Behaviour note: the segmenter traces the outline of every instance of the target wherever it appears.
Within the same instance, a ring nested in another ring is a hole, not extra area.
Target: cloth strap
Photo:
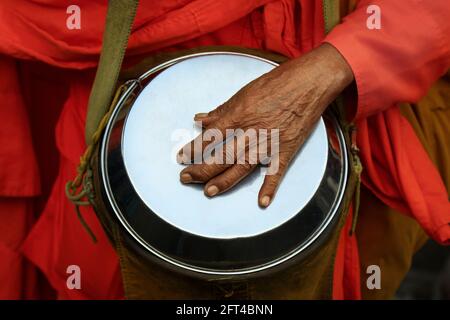
[[[323,0],[322,5],[323,3],[323,13],[325,29],[325,33],[329,33],[340,21],[340,7],[339,0]]]
[[[349,138],[350,152],[350,162],[355,179],[353,195],[353,218],[350,233],[352,235],[355,231],[359,212],[360,198],[361,176],[363,167],[359,157],[359,150],[356,144],[356,127],[353,123],[349,123],[346,120],[346,110],[343,98],[341,94],[334,102],[335,107],[338,111],[340,117],[340,121]],[[325,32],[328,33],[340,22],[341,17],[340,8],[340,4],[338,0],[323,0],[323,12]]]
[[[120,94],[121,90],[116,90],[117,80],[118,80],[129,37],[136,13],[139,0],[109,0],[101,54],[94,82],[89,99],[85,130],[85,138],[87,149],[80,159],[80,163],[77,168],[77,175],[72,181],[68,181],[65,188],[66,197],[75,205],[77,215],[82,225],[95,243],[97,240],[95,235],[85,221],[80,210],[80,206],[87,206],[93,203],[95,191],[93,188],[92,179],[93,174],[90,163],[95,147],[108,120],[111,109],[110,106],[114,104],[113,98],[115,94],[115,101]]]
[[[136,13],[139,0],[110,0],[108,6],[105,29],[103,37],[103,43],[99,63],[94,82],[89,99],[88,108],[85,131],[85,137],[87,145],[93,144],[93,136],[97,129],[103,117],[106,113],[113,97],[127,46],[128,40]]]

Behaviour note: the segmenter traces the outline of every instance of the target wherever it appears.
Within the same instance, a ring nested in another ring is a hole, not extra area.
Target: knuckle
[[[196,181],[203,182],[207,179],[208,179],[209,173],[208,167],[205,165],[195,165],[190,167],[189,166],[190,170],[187,173],[191,174],[194,180]]]
[[[246,172],[252,169],[253,168],[253,164],[251,164],[248,160],[247,158],[246,161],[242,164],[240,166],[242,171]]]
[[[214,185],[215,185],[222,191],[227,189],[231,183],[229,177],[220,176],[212,179],[211,180],[209,184]]]
[[[213,169],[213,166],[211,165],[201,165],[199,168],[199,176],[206,179],[210,177],[212,173]]]

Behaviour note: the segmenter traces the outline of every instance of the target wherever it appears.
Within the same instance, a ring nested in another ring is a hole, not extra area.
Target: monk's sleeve
[[[356,113],[356,118],[362,118],[381,111],[394,105],[399,102],[415,102],[423,96],[432,84],[450,68],[450,0],[435,0],[431,1],[417,0],[363,0],[358,3],[356,10],[344,18],[342,23],[337,26],[327,35],[325,42],[330,43],[342,54],[352,68],[355,78],[358,94],[358,101]],[[380,17],[380,29],[373,28],[375,15],[379,9]]]

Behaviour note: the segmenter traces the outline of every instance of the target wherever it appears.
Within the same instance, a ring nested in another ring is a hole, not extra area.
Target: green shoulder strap
[[[359,150],[356,144],[356,126],[352,123],[348,123],[345,119],[345,108],[342,96],[339,96],[335,102],[337,109],[340,113],[341,121],[347,134],[347,139],[350,146],[350,156],[352,168],[352,174],[353,178],[351,178],[354,189],[352,197],[353,199],[353,219],[350,233],[353,234],[355,230],[359,211],[361,175],[363,168],[359,156]],[[323,12],[325,28],[325,32],[328,33],[340,22],[340,9],[339,0],[323,0]]]
[[[88,108],[85,131],[85,136],[87,145],[93,144],[92,138],[109,107],[116,88],[116,86],[127,45],[139,0],[110,0],[108,6],[102,49],[93,87],[89,99]]]
[[[340,21],[340,8],[339,1],[337,0],[323,0],[323,14],[325,26],[325,33],[329,33]]]
[[[65,190],[67,198],[75,205],[77,215],[82,225],[96,243],[96,237],[87,224],[81,214],[80,206],[87,206],[93,204],[93,194],[92,171],[90,167],[90,160],[94,151],[95,146],[99,139],[103,128],[107,120],[109,107],[112,103],[113,95],[117,99],[119,93],[114,94],[121,67],[138,4],[138,0],[110,0],[108,6],[105,29],[103,37],[103,43],[99,63],[94,82],[89,99],[85,130],[85,138],[87,146],[85,153],[81,156],[79,164],[77,168],[77,176],[72,180],[67,182]]]

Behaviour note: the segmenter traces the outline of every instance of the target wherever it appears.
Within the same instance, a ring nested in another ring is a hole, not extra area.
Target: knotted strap
[[[87,148],[84,154],[80,159],[80,163],[77,168],[77,176],[66,184],[66,194],[68,198],[75,206],[78,218],[95,243],[97,241],[95,236],[81,215],[79,206],[86,206],[92,204],[94,196],[94,190],[92,180],[92,171],[90,163],[93,153],[111,113],[112,109],[122,90],[117,91],[114,100],[113,98],[130,34],[139,0],[110,0],[108,6],[101,54],[94,82],[89,99],[85,131],[85,137]]]
[[[350,233],[353,234],[355,230],[359,211],[360,197],[361,174],[363,169],[359,156],[359,150],[356,143],[356,127],[353,123],[349,123],[346,119],[346,112],[343,98],[341,94],[334,103],[340,117],[340,121],[343,126],[344,131],[348,134],[350,146],[350,163],[352,171],[355,176],[355,181],[353,197],[353,219]],[[329,33],[340,21],[341,16],[340,11],[340,4],[338,0],[323,0],[323,11],[325,28],[325,32]]]

